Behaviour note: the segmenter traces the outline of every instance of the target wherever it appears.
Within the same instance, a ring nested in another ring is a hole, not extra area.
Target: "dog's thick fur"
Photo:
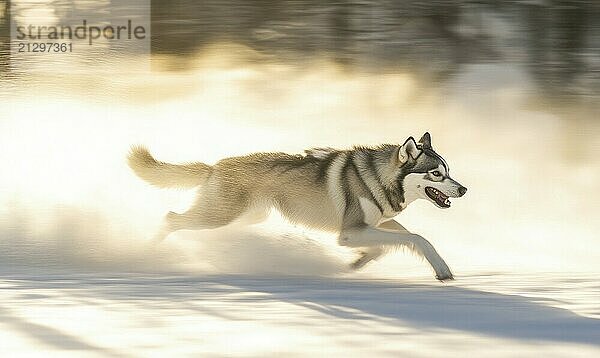
[[[453,279],[451,271],[430,243],[420,236],[411,233],[393,219],[412,201],[422,197],[442,208],[450,207],[448,198],[462,196],[467,190],[449,176],[447,164],[432,148],[430,135],[426,133],[417,144],[411,136],[401,145],[382,145],[376,148],[356,147],[350,150],[337,150],[330,148],[307,149],[306,155],[293,155],[282,153],[260,153],[224,159],[212,166],[202,163],[172,164],[156,161],[144,147],[133,147],[129,157],[129,165],[140,178],[158,187],[198,188],[198,196],[191,208],[182,214],[171,212],[166,216],[164,229],[158,237],[163,238],[172,232],[183,229],[212,229],[235,222],[254,223],[264,220],[272,207],[278,209],[289,221],[312,228],[339,233],[339,244],[358,249],[362,255],[351,266],[359,268],[382,255],[386,248],[404,246],[425,257],[434,269],[439,280]]]

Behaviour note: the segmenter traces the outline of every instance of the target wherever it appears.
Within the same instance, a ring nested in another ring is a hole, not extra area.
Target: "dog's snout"
[[[462,196],[467,192],[467,188],[462,186],[458,188],[458,189],[460,196]]]

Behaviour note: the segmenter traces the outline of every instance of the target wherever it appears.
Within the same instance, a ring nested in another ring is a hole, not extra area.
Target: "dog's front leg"
[[[384,254],[384,248],[379,246],[375,246],[373,247],[365,247],[361,248],[360,252],[361,256],[357,260],[353,262],[350,266],[353,270],[357,270],[363,267],[371,261],[376,260]]]
[[[409,232],[401,225],[394,221],[390,221],[381,225],[377,228],[366,226],[346,229],[342,231],[339,238],[339,242],[342,246],[361,248],[361,247],[402,246],[408,247],[424,257],[430,263],[436,274],[436,278],[441,281],[453,279],[453,275],[447,265],[434,248],[427,240],[420,236]]]
[[[409,235],[413,237],[414,241],[413,240],[414,247],[410,247],[417,253],[425,257],[434,269],[436,273],[436,277],[440,280],[453,280],[453,276],[448,266],[429,241],[417,234],[412,233],[395,220],[390,220],[385,222],[384,222],[378,226],[380,228],[394,231],[405,235]]]

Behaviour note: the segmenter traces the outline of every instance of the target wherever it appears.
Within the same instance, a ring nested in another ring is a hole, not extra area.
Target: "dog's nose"
[[[460,196],[462,196],[467,192],[467,188],[466,187],[462,187],[462,186],[458,188],[458,189]]]

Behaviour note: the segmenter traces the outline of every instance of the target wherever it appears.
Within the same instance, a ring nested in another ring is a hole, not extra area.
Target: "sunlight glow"
[[[39,240],[59,223],[78,220],[77,245],[103,246],[102,253],[135,251],[134,246],[147,241],[158,228],[162,217],[168,210],[183,211],[192,201],[194,192],[155,190],[134,176],[124,162],[131,144],[145,144],[158,159],[171,162],[201,161],[212,163],[223,157],[259,151],[284,151],[296,153],[313,146],[348,147],[352,145],[398,142],[427,130],[433,134],[434,146],[448,159],[453,175],[473,188],[465,199],[458,200],[449,211],[439,211],[424,202],[414,204],[401,215],[400,222],[429,238],[460,273],[481,268],[551,270],[595,271],[600,265],[589,253],[599,224],[589,221],[586,227],[579,225],[584,208],[598,207],[593,188],[600,174],[598,158],[586,157],[572,161],[561,154],[566,143],[561,125],[540,127],[536,122],[553,123],[552,115],[521,109],[516,90],[513,107],[503,104],[504,121],[491,132],[484,116],[495,118],[498,108],[482,109],[446,96],[442,101],[433,95],[411,101],[419,86],[407,76],[390,75],[349,76],[330,63],[320,62],[302,71],[266,63],[247,63],[242,70],[227,63],[218,51],[198,58],[196,67],[184,75],[161,72],[125,84],[118,81],[97,85],[91,100],[70,94],[79,84],[75,79],[61,88],[27,88],[4,103],[5,110],[0,126],[0,158],[7,169],[0,178],[1,199],[10,215],[20,215]],[[399,252],[366,269],[369,273],[388,276],[415,266],[415,259]],[[116,98],[131,85],[146,89],[133,106]],[[195,241],[169,240],[168,248],[176,250]],[[181,91],[181,77],[186,81],[182,95],[160,99],[164,93]],[[177,257],[187,257],[184,266],[195,267],[185,248]],[[102,229],[88,230],[94,220],[100,220]],[[512,86],[500,91],[505,98]],[[428,274],[426,269],[416,268],[420,274]],[[568,192],[554,190],[569,187]],[[111,107],[104,104],[112,99]],[[94,213],[95,219],[85,213]]]

